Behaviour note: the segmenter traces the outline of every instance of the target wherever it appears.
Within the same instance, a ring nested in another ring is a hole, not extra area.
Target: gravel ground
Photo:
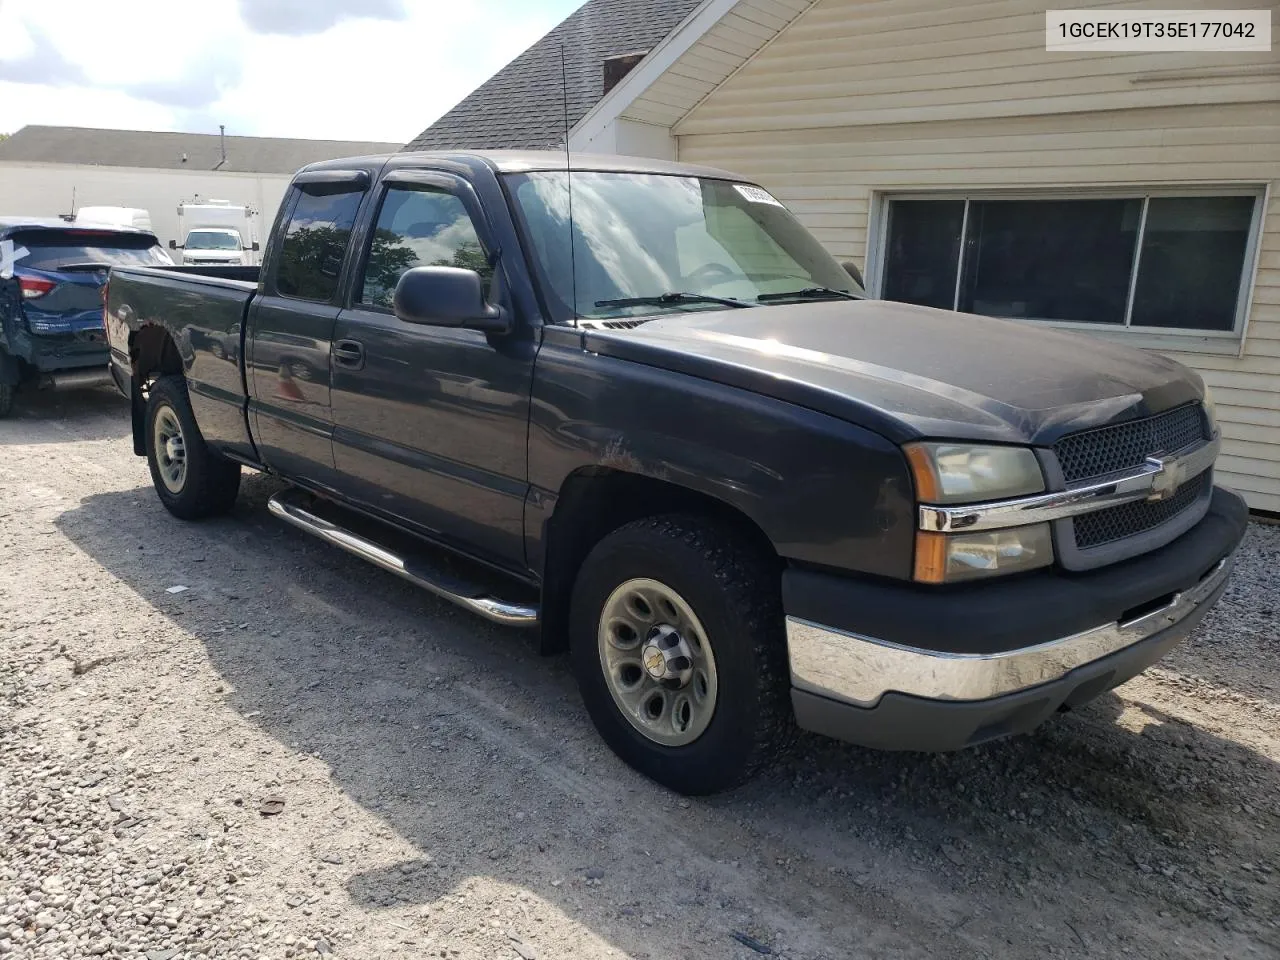
[[[186,526],[165,514],[128,442],[128,407],[108,391],[30,397],[0,433],[0,955],[22,957],[244,957],[645,958],[1046,957],[1280,957],[1280,674],[1277,620],[1280,527],[1252,526],[1229,594],[1193,640],[1148,674],[1029,736],[943,757],[879,754],[808,736],[784,766],[733,794],[688,802],[635,775],[612,756],[589,727],[563,658],[540,659],[522,634],[490,626],[270,518],[264,505],[276,482],[251,476],[232,517]]]

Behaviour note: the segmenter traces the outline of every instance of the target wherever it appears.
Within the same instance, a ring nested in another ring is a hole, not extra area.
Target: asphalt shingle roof
[[[562,87],[561,52],[563,48],[571,127],[603,97],[603,63],[608,57],[647,52],[657,45],[699,5],[699,0],[590,0],[468,96],[407,145],[406,150],[474,149],[545,149],[565,143],[564,93]]]
[[[173,169],[213,170],[220,161],[221,152],[218,135],[28,125],[0,143],[0,161],[38,162]],[[226,136],[227,162],[218,169],[231,172],[290,174],[308,163],[340,157],[385,154],[399,150],[400,144],[376,142],[313,140]]]

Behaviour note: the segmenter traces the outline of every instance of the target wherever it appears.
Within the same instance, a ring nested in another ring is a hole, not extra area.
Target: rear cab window
[[[364,189],[351,184],[338,185],[314,184],[300,190],[288,221],[280,248],[276,282],[277,293],[285,297],[320,302],[330,302],[336,294],[343,264]]]

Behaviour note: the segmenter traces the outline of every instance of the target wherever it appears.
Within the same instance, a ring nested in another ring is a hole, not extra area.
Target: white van
[[[228,201],[210,199],[203,201],[184,201],[178,205],[179,236],[183,238],[181,243],[170,241],[170,249],[182,249],[181,262],[185,265],[255,265],[258,260],[257,254],[260,246],[256,239],[254,218],[256,213],[244,205],[233,204]]]

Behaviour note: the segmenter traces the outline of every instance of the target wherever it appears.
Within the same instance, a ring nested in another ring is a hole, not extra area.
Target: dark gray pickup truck
[[[1219,438],[1208,393],[1196,375],[1168,359],[1023,324],[866,299],[858,282],[766,191],[724,171],[624,158],[539,153],[405,154],[317,163],[296,175],[260,268],[113,268],[105,312],[115,380],[133,402],[135,453],[147,456],[159,499],[177,516],[193,520],[229,509],[244,466],[277,474],[293,485],[269,504],[281,518],[499,623],[537,627],[545,651],[569,650],[589,715],[612,748],[637,769],[683,793],[710,792],[740,782],[784,746],[795,725],[881,749],[948,750],[1023,731],[1136,675],[1187,634],[1223,592],[1248,515],[1241,499],[1212,483]]]

